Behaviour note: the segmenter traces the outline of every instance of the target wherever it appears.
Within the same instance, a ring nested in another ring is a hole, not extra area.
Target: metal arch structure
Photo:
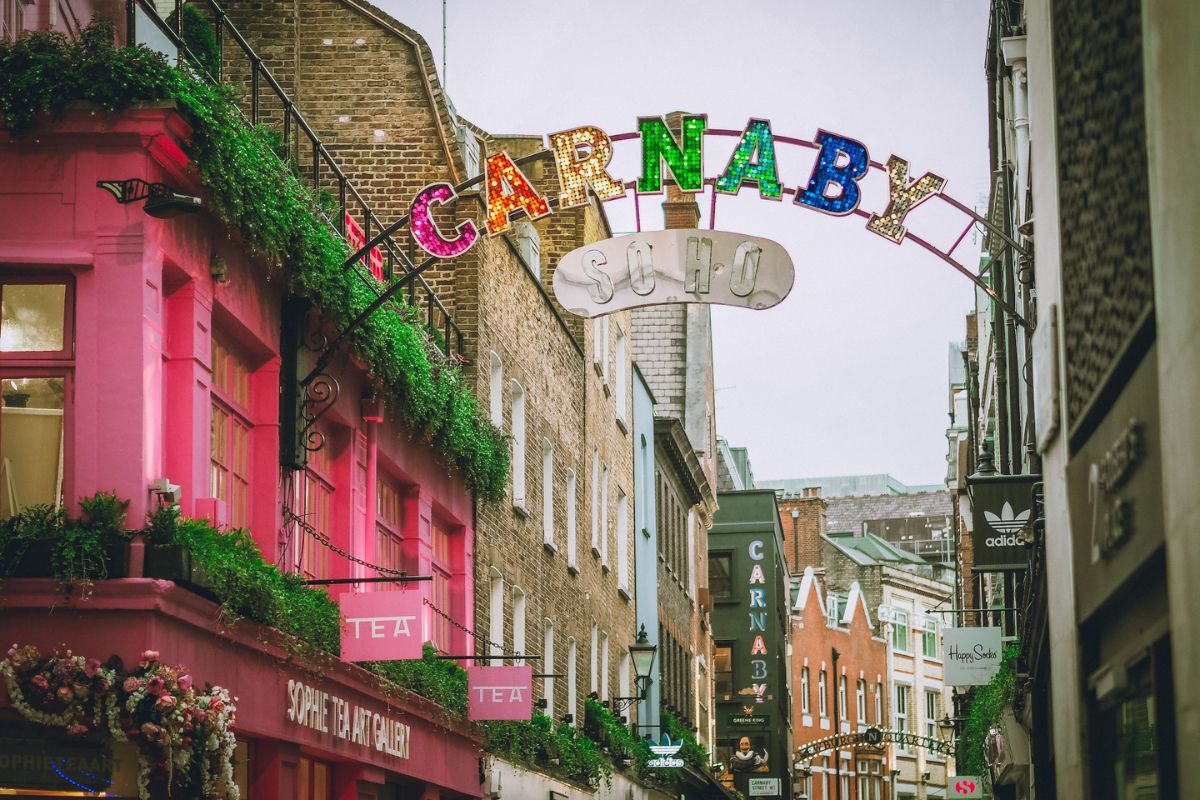
[[[906,747],[914,747],[949,756],[953,754],[953,748],[950,742],[909,732],[871,727],[859,732],[834,735],[815,740],[796,749],[794,756],[796,760],[810,760],[824,753],[863,746],[877,748],[886,743],[890,743]]]
[[[973,226],[982,225],[1021,257],[1031,256],[1030,251],[989,220],[968,206],[939,190],[930,198],[936,197],[966,218],[962,231],[949,247],[941,247],[909,230],[904,237],[945,263],[973,283],[1017,323],[1031,332],[1035,325],[995,291],[981,278],[954,257],[954,253]],[[404,215],[392,224],[378,231],[347,259],[344,265],[347,269],[360,261],[381,243],[410,224],[412,215]],[[397,276],[393,285],[385,290],[382,302],[397,292],[399,288],[432,266],[439,259],[430,256],[408,273]],[[641,232],[640,195],[661,196],[661,193],[641,193],[637,191],[637,180],[621,182],[627,193],[632,192],[637,230]],[[774,142],[817,151],[822,146],[813,140],[775,135]],[[704,178],[703,183],[710,193],[709,228],[714,229],[717,203],[716,178]],[[513,160],[518,168],[545,158],[553,158],[553,152],[546,148]],[[740,138],[744,132],[736,129],[712,128],[703,130],[705,136]],[[452,187],[456,196],[484,182],[485,175],[481,174]],[[633,131],[609,136],[612,144],[641,139],[641,132]],[[381,302],[368,309],[343,332],[339,339],[358,326]],[[886,165],[872,158],[868,169],[886,173]],[[856,206],[848,216],[869,219],[871,214]],[[783,196],[795,197],[798,188],[781,185]],[[559,207],[558,197],[550,197],[546,199],[552,212]],[[745,180],[745,186],[755,186],[754,180]],[[623,197],[602,201],[611,203]],[[664,177],[664,184],[671,183],[670,179]]]

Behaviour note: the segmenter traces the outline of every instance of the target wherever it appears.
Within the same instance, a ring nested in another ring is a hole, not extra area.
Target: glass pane
[[[47,505],[58,508],[62,505],[64,380],[60,378],[3,378],[2,383],[3,404],[0,415],[0,518],[6,518],[32,505]]]
[[[4,284],[2,295],[2,313],[0,317],[0,352],[55,352],[64,350],[65,284]]]

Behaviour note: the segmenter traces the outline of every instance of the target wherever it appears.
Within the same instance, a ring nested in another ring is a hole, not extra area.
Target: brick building
[[[799,576],[792,575],[791,641],[792,719],[795,749],[837,733],[864,732],[868,727],[889,728],[890,710],[887,685],[887,644],[878,632],[860,587],[854,582],[845,596],[827,593],[819,571],[808,565]],[[798,796],[813,800],[829,800],[839,795],[843,800],[874,800],[891,796],[892,776],[889,769],[892,744],[880,747],[828,748],[808,759],[797,759]],[[839,653],[835,669],[833,651]]]
[[[566,315],[550,294],[551,266],[563,252],[609,234],[602,210],[592,204],[531,223],[523,219],[500,236],[482,238],[470,251],[426,274],[462,331],[465,367],[480,397],[487,397],[493,421],[511,437],[513,471],[505,500],[476,506],[475,599],[479,654],[543,654],[534,671],[563,678],[536,680],[535,694],[546,701],[546,714],[581,722],[584,696],[593,691],[601,698],[628,694],[631,672],[626,648],[635,636],[632,600],[632,449],[627,432],[631,412],[629,322],[627,312],[588,326]],[[505,149],[515,158],[541,148],[540,137],[493,137],[459,117],[440,89],[430,49],[417,33],[372,6],[352,0],[318,0],[300,3],[233,3],[227,10],[255,46],[385,223],[403,216],[417,190],[434,181],[456,184],[476,175],[487,155]],[[524,170],[531,182],[550,197],[558,194],[554,172],[539,161]],[[479,190],[468,190],[451,213],[478,219],[483,208]],[[416,247],[401,234],[400,241],[415,258]]]

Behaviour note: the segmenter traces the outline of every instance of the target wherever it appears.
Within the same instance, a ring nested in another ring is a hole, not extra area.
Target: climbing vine
[[[71,103],[88,103],[110,114],[144,102],[174,100],[193,129],[187,149],[211,210],[226,224],[238,230],[249,251],[273,270],[281,271],[291,292],[314,302],[337,329],[344,329],[377,298],[364,267],[343,268],[349,254],[347,245],[326,222],[318,200],[274,152],[278,137],[263,125],[249,126],[238,112],[231,88],[214,85],[170,66],[162,56],[141,47],[117,47],[111,22],[94,21],[74,41],[56,33],[36,33],[0,43],[0,129],[18,138],[30,133],[40,121],[39,114],[60,115]],[[486,500],[503,496],[508,470],[507,440],[487,419],[457,365],[443,355],[420,324],[417,313],[398,301],[375,311],[350,337],[349,346],[365,361],[377,389],[410,429],[427,438],[441,462],[458,470],[468,488]]]

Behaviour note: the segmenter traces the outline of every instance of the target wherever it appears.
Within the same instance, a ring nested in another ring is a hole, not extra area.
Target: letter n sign
[[[468,719],[473,720],[530,720],[532,712],[532,667],[528,666],[513,667],[468,667]]]
[[[341,657],[343,661],[398,660],[421,659],[423,646],[422,602],[419,590],[392,591],[357,593],[344,593],[339,599],[341,614]]]

